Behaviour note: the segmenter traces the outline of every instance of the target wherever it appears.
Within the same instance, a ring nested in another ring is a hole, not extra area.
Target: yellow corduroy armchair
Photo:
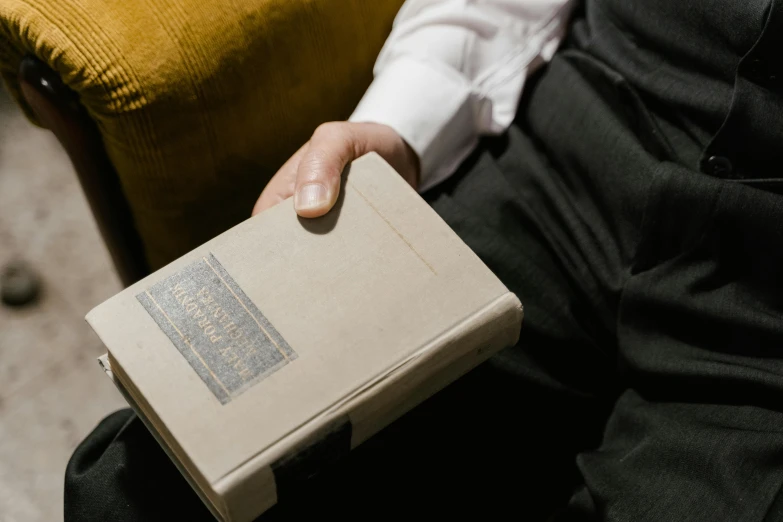
[[[309,136],[320,122],[347,118],[371,80],[373,64],[403,0],[141,0],[135,3],[117,0],[1,0],[0,5],[0,72],[5,83],[32,121],[52,129],[70,155],[121,276],[126,284],[165,264],[248,217],[255,199],[274,172]]]

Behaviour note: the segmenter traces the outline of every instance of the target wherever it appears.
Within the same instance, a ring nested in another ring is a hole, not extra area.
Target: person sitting
[[[299,503],[274,507],[268,517],[375,518],[375,514],[478,514],[485,519],[515,516],[530,520],[642,520],[783,521],[783,192],[783,90],[779,35],[783,34],[783,2],[714,0],[635,2],[612,0],[408,0],[376,64],[375,79],[348,122],[327,122],[283,165],[257,200],[256,214],[291,196],[300,217],[323,216],[336,201],[344,166],[366,152],[377,151],[405,178],[523,302],[527,311],[518,346],[507,349],[401,419],[309,484]],[[166,501],[172,517],[194,520],[210,516],[134,415],[126,411],[110,416],[77,449],[66,472],[66,520],[151,520],[161,513],[149,506],[156,497]]]

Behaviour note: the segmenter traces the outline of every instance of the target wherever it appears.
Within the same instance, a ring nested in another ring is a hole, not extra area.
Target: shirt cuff
[[[462,76],[439,64],[423,62],[412,57],[400,56],[384,66],[382,71],[377,75],[349,120],[355,122],[369,122],[385,124],[394,129],[411,147],[419,155],[421,169],[419,191],[423,192],[444,180],[453,173],[478,142],[478,135],[471,97],[471,89]]]

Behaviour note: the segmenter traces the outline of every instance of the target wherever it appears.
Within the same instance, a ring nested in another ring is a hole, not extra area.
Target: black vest
[[[674,157],[665,158],[719,177],[743,179],[783,177],[780,166],[783,162],[783,68],[783,0],[658,0],[651,2],[620,0],[587,0],[575,14],[569,37],[564,46],[590,55],[617,73],[635,90],[656,123],[656,132],[662,133]]]

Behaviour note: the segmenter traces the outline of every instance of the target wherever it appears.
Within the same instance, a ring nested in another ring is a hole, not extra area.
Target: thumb
[[[363,141],[351,130],[349,125],[338,123],[327,123],[318,127],[311,138],[310,145],[298,164],[294,198],[294,208],[300,216],[310,218],[324,215],[334,206],[339,194],[342,173],[346,165],[364,153]]]

